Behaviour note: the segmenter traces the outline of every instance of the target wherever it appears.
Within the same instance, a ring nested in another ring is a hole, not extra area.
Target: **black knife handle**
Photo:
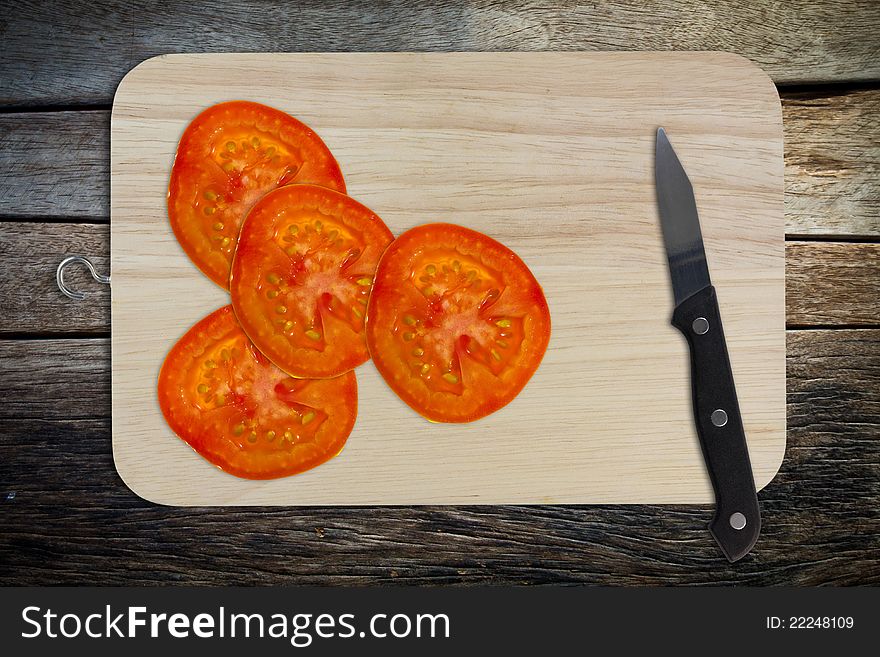
[[[749,552],[757,540],[760,532],[760,513],[749,455],[714,286],[708,286],[681,302],[673,311],[672,324],[683,333],[690,347],[692,391],[695,422],[707,468],[716,496],[716,513],[708,527],[729,561],[736,561]]]

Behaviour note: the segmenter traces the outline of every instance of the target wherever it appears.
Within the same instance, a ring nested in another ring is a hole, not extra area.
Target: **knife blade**
[[[690,351],[693,412],[702,452],[715,495],[716,507],[709,529],[725,556],[732,562],[744,557],[755,544],[760,533],[760,511],[715,289],[711,283],[692,185],[663,128],[659,128],[656,135],[655,180],[660,222],[667,255],[675,305],[671,322],[685,337]]]

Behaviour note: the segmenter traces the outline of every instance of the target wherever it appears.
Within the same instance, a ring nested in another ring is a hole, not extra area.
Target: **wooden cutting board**
[[[655,129],[664,126],[694,185],[712,279],[718,291],[757,487],[773,479],[785,449],[785,395],[783,145],[780,101],[771,79],[747,60],[725,53],[385,53],[381,54],[253,54],[169,55],[150,59],[133,69],[118,86],[111,119],[111,190],[113,454],[121,477],[139,496],[168,505],[214,505],[598,503],[709,503],[713,499],[692,420],[687,343],[669,323],[672,297],[655,200],[653,162]],[[188,122],[208,105],[232,99],[249,99],[275,106],[306,122],[326,141],[342,167],[350,195],[376,211],[396,234],[425,222],[453,222],[481,230],[517,251],[543,285],[552,313],[553,335],[541,368],[515,402],[487,418],[468,425],[431,425],[394,396],[369,362],[357,370],[361,405],[356,426],[340,456],[305,474],[267,482],[243,481],[213,468],[173,434],[160,415],[155,388],[159,367],[172,344],[197,320],[228,301],[227,294],[205,278],[187,259],[169,228],[164,200],[177,141]]]

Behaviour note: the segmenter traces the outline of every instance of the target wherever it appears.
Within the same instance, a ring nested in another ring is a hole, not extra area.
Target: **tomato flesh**
[[[232,268],[230,288],[233,306],[244,330],[262,352],[279,367],[293,376],[311,378],[333,377],[352,369],[369,358],[364,338],[364,318],[373,277],[379,258],[393,238],[387,227],[372,211],[345,195],[313,185],[289,185],[270,193],[254,206],[243,225]]]
[[[438,422],[467,422],[486,416],[510,402],[518,394],[539,365],[550,339],[550,314],[543,292],[527,266],[512,251],[482,233],[449,224],[429,224],[406,231],[389,247],[379,263],[368,307],[367,343],[376,367],[393,390],[412,408],[429,419]]]
[[[340,452],[354,425],[357,409],[357,387],[354,373],[350,372],[335,379],[315,380],[293,378],[276,367],[258,351],[239,326],[231,306],[227,305],[212,313],[192,327],[172,348],[160,371],[158,393],[161,410],[172,429],[199,454],[226,472],[243,478],[266,479],[291,475],[317,466]]]
[[[241,224],[248,210],[269,191],[290,183],[301,182],[318,184],[344,193],[345,187],[339,166],[322,140],[307,126],[279,110],[248,101],[233,101],[212,106],[201,113],[186,129],[180,141],[172,170],[168,194],[168,208],[171,225],[181,245],[196,265],[217,284],[227,289],[230,266]]]

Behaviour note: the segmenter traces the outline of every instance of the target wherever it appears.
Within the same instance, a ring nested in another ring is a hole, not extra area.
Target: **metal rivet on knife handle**
[[[695,333],[699,335],[703,335],[707,333],[709,329],[709,325],[708,321],[703,317],[699,317],[694,320],[692,324],[692,328]]]
[[[747,523],[746,518],[743,514],[739,512],[734,512],[730,517],[729,522],[732,528],[736,530],[741,530],[745,527]]]
[[[717,409],[711,413],[711,421],[714,426],[718,427],[722,427],[726,425],[728,421],[728,416],[726,412],[722,409]]]

